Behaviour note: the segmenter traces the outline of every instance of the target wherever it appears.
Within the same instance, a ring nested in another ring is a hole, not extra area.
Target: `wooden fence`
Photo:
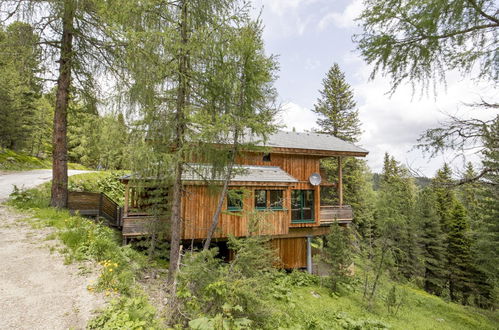
[[[121,227],[122,208],[104,193],[84,192],[69,192],[68,197],[68,209],[73,212],[79,211],[77,212],[84,216],[89,216],[99,218],[101,217],[106,219],[109,223],[109,225],[116,227]]]

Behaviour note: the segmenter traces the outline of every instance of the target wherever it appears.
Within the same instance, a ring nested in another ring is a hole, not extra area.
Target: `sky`
[[[362,10],[362,0],[255,0],[253,3],[255,15],[260,14],[264,27],[264,39],[267,53],[277,55],[280,66],[279,77],[275,84],[283,110],[279,122],[283,125],[285,130],[307,131],[317,127],[316,122],[317,117],[311,110],[316,102],[326,73],[335,61],[345,73],[346,80],[352,87],[359,112],[363,132],[359,144],[370,152],[366,159],[372,171],[381,172],[384,153],[388,152],[399,161],[417,173],[431,177],[447,161],[458,172],[463,166],[464,159],[449,154],[430,159],[414,147],[419,136],[428,128],[438,127],[445,120],[447,115],[471,116],[484,114],[473,113],[463,104],[480,101],[480,97],[497,96],[497,91],[483,82],[479,83],[450,72],[445,86],[438,86],[435,93],[421,93],[417,88],[415,93],[410,85],[401,85],[393,95],[387,95],[390,88],[389,78],[378,77],[373,80],[369,80],[371,69],[361,58],[352,39],[353,35],[361,32],[355,19]],[[476,155],[471,154],[465,159],[478,162]]]

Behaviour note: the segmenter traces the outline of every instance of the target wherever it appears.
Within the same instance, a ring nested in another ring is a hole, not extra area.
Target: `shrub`
[[[97,317],[91,320],[87,326],[88,329],[158,329],[162,328],[160,321],[156,317],[156,311],[154,307],[148,303],[147,298],[143,296],[131,297],[121,297],[120,299],[112,300],[107,308]]]

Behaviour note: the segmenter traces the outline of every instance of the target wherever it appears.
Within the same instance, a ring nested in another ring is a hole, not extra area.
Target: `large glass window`
[[[268,209],[272,209],[276,210],[283,209],[283,196],[284,190],[255,190],[255,208],[261,210]]]
[[[238,211],[242,210],[243,206],[243,192],[240,190],[229,190],[227,196],[227,210],[230,211]]]
[[[299,223],[314,222],[314,190],[293,190],[292,193],[291,199],[292,223]]]

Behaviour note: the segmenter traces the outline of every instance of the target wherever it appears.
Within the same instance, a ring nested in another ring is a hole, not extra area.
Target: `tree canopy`
[[[365,60],[374,66],[371,77],[379,74],[390,77],[392,81],[392,92],[402,82],[421,83],[427,87],[431,81],[444,81],[448,70],[457,70],[464,74],[495,81],[499,78],[499,50],[498,46],[499,9],[495,0],[468,0],[446,1],[417,0],[413,1],[391,0],[366,0],[364,10],[359,18],[364,31],[354,37],[358,45],[358,49]]]

